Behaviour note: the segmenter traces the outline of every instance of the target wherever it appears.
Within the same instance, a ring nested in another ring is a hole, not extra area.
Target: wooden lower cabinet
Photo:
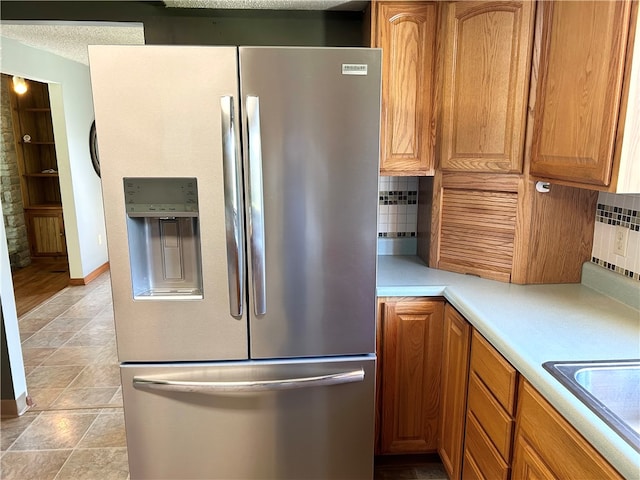
[[[513,468],[512,478],[517,479],[578,478],[583,480],[618,479],[623,478],[540,394],[525,380],[521,378],[518,402],[517,425],[514,443]]]
[[[379,441],[377,452],[383,454],[420,453],[436,452],[437,446],[443,328],[444,303],[441,299],[398,297],[381,299],[379,325],[381,336],[379,347],[380,390],[378,411],[380,412]]]
[[[25,209],[25,217],[29,238],[31,253],[32,257],[47,256],[65,256],[67,253],[62,208],[29,209]]]
[[[471,357],[469,371],[469,383],[468,387],[464,453],[464,460],[462,478],[509,479],[512,440],[516,401],[517,371],[478,332],[474,330],[471,343]]]
[[[376,404],[376,454],[439,453],[449,479],[514,480],[578,479],[585,480],[619,479],[623,478],[593,446],[537,392],[511,364],[453,307],[440,298],[404,297],[387,297],[378,299],[377,348],[378,358]]]
[[[447,475],[451,478],[459,478],[461,473],[464,435],[464,423],[466,407],[471,331],[471,326],[450,304],[445,305],[442,361],[441,402],[439,421],[439,430],[438,451]]]

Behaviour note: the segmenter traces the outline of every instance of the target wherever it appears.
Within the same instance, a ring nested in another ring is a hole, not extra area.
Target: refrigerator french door
[[[349,48],[124,46],[92,46],[88,51],[99,145],[118,352],[121,368],[131,478],[372,478],[373,464],[373,418],[375,355],[375,305],[377,185],[380,105],[380,50]]]

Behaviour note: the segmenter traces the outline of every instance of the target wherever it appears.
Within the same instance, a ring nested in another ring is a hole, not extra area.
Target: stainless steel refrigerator
[[[377,176],[379,144],[381,51],[373,49],[349,48],[140,46],[91,46],[89,51],[105,210],[118,354],[121,366],[126,431],[131,478],[284,479],[370,479],[373,475]]]

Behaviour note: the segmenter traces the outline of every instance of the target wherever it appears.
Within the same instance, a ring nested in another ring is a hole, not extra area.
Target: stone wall
[[[0,96],[0,200],[1,200],[11,268],[19,268],[29,265],[31,261],[22,198],[15,146],[10,102],[9,97],[9,83],[10,77],[2,74]]]

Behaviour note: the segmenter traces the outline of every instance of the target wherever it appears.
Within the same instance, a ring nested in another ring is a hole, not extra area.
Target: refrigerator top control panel
[[[198,216],[198,206],[197,183],[196,178],[123,178],[124,185],[125,205],[127,214],[132,217],[139,216],[171,216],[175,217]]]

